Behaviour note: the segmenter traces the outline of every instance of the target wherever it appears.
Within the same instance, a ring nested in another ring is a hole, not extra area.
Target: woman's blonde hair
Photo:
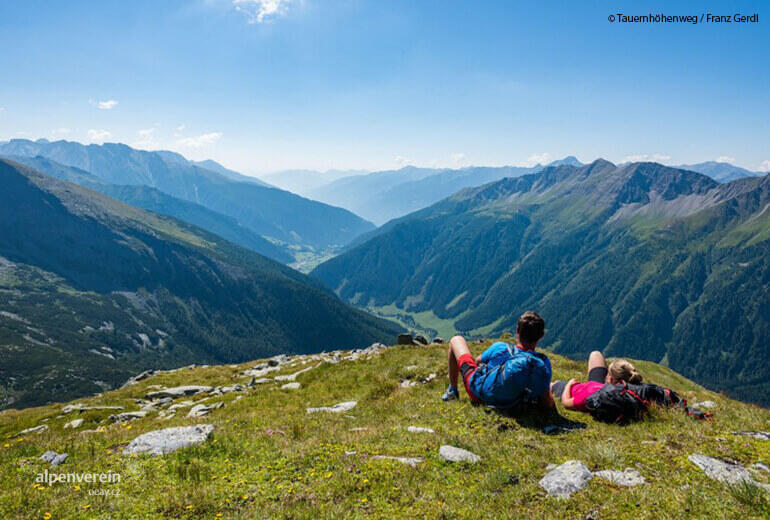
[[[616,359],[608,367],[609,374],[611,379],[618,382],[623,381],[633,384],[637,384],[642,382],[643,378],[641,374],[637,370],[632,363],[624,359]]]

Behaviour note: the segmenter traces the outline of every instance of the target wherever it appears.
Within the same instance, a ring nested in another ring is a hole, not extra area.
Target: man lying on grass
[[[459,399],[459,394],[457,386],[460,372],[462,375],[466,391],[474,404],[483,404],[493,408],[512,409],[522,404],[536,403],[544,408],[554,408],[554,402],[550,392],[550,386],[552,371],[550,361],[546,355],[535,352],[538,341],[544,336],[545,328],[544,320],[535,312],[527,311],[520,318],[517,325],[517,342],[514,346],[503,342],[492,344],[479,358],[474,359],[463,336],[456,336],[451,339],[448,350],[449,378],[449,387],[442,397],[444,401]]]

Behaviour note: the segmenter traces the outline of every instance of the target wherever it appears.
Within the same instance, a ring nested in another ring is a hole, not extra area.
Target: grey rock
[[[295,381],[298,376],[317,367],[315,366],[311,366],[306,368],[292,374],[286,375],[277,376],[273,379],[278,382],[291,381]]]
[[[307,413],[326,412],[339,413],[350,410],[356,406],[357,402],[355,401],[349,401],[336,404],[330,407],[307,408]]]
[[[286,390],[295,390],[300,388],[301,384],[298,382],[290,382],[292,383],[287,383],[281,386],[280,388]]]
[[[401,457],[380,455],[376,455],[371,457],[371,459],[376,460],[391,460],[395,461],[414,467],[423,462],[423,459],[418,457]]]
[[[728,484],[737,484],[743,482],[754,482],[753,478],[748,470],[742,466],[737,464],[727,462],[700,454],[693,454],[688,457],[690,461],[704,471],[709,478]]]
[[[132,412],[126,412],[109,416],[110,421],[114,423],[121,423],[135,420],[143,418],[147,415],[148,411],[136,411]]]
[[[151,400],[159,399],[168,397],[175,398],[193,395],[200,393],[207,393],[212,391],[213,387],[209,386],[195,385],[186,385],[177,387],[167,388],[157,391],[148,393],[146,397]]]
[[[406,429],[411,433],[427,433],[432,434],[436,432],[434,430],[430,428],[413,426],[410,426]]]
[[[289,357],[288,355],[282,354],[269,359],[267,362],[269,366],[276,367],[274,366],[279,366],[288,362],[290,358]]]
[[[123,451],[124,455],[137,454],[163,455],[174,451],[181,448],[199,444],[207,440],[215,427],[211,425],[203,424],[193,426],[175,427],[152,431],[136,437]]]
[[[584,463],[576,460],[570,460],[558,466],[550,471],[540,480],[539,485],[545,489],[550,496],[558,498],[569,498],[573,493],[585,488],[593,477],[593,475],[588,469]]]
[[[39,425],[39,426],[27,428],[19,432],[13,436],[14,438],[30,434],[38,434],[48,430],[48,425]]]
[[[181,402],[171,405],[168,409],[168,411],[174,412],[178,409],[183,408],[194,406],[196,404],[192,401],[181,401]]]
[[[713,401],[707,400],[705,401],[693,403],[693,407],[697,408],[712,409],[717,407],[717,404]]]
[[[433,339],[433,343],[436,344],[442,344],[446,342],[447,341],[443,338],[439,336],[438,336]]]
[[[403,333],[398,335],[397,340],[397,344],[400,345],[415,345],[414,340],[411,334],[405,333]]]
[[[770,440],[770,432],[758,431],[737,431],[732,433],[734,435],[751,437],[760,440]]]
[[[229,386],[217,387],[210,393],[213,395],[223,395],[229,393],[236,392],[240,392],[244,391],[246,387],[240,384],[235,384],[237,385]]]
[[[52,467],[56,467],[62,463],[68,458],[68,454],[66,453],[59,454],[54,451],[48,450],[38,458],[49,463]]]
[[[65,424],[64,427],[66,429],[71,429],[69,428],[75,429],[79,428],[83,423],[85,419],[75,419]]]
[[[267,383],[272,382],[272,379],[266,378],[260,378],[252,377],[252,378],[247,385],[247,387],[252,388],[258,385]]]
[[[355,428],[350,428],[350,430],[348,431],[355,432],[359,432],[368,431],[369,428],[367,427],[353,427]]]
[[[418,334],[413,337],[413,340],[415,344],[428,345],[428,341],[426,337],[422,334]]]
[[[134,385],[138,384],[138,382],[148,378],[158,373],[158,371],[154,370],[147,370],[130,378],[126,381],[122,387],[123,388]]]
[[[281,370],[281,367],[277,365],[273,366],[268,366],[264,368],[258,368],[248,369],[242,372],[242,375],[255,378],[262,378],[269,373],[276,371]]]
[[[754,470],[759,471],[770,473],[770,466],[769,468],[766,464],[759,462],[758,462],[751,465],[750,468]]]
[[[80,403],[76,403],[72,405],[67,405],[62,408],[62,413],[66,414],[75,411],[82,412],[86,411],[99,410],[122,410],[125,408],[122,406],[107,406],[99,405],[87,406]]]
[[[216,409],[222,408],[225,404],[222,402],[217,402],[210,405],[198,404],[192,407],[190,411],[188,412],[187,417],[197,418],[205,416],[211,412]]]
[[[439,455],[442,460],[449,462],[458,462],[477,463],[482,459],[479,456],[469,451],[459,448],[447,445],[442,445],[439,451]]]
[[[632,487],[643,484],[646,482],[644,478],[637,470],[631,468],[627,468],[623,471],[613,470],[604,470],[592,473],[595,477],[599,477],[619,486],[628,487]]]

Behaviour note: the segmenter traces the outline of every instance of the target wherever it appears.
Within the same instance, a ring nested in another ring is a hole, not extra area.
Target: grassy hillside
[[[309,353],[316,349],[361,346],[393,336],[400,328],[347,306],[316,281],[285,266],[183,222],[135,208],[88,189],[48,177],[16,163],[0,160],[0,408],[28,406],[95,393],[125,380],[132,373],[155,367],[169,368],[186,364],[235,362],[282,353]]]
[[[649,362],[638,363],[648,380],[673,387],[691,399],[716,401],[714,420],[699,423],[676,411],[656,410],[651,419],[625,427],[598,424],[585,415],[561,410],[565,420],[581,421],[585,428],[548,436],[541,429],[555,421],[548,417],[510,419],[471,405],[463,392],[460,402],[443,403],[438,398],[445,385],[445,354],[443,346],[386,348],[376,355],[345,361],[346,356],[304,357],[295,357],[265,378],[308,370],[297,377],[300,389],[280,389],[284,382],[269,381],[241,392],[176,399],[208,403],[221,402],[225,405],[204,418],[186,419],[187,407],[165,421],[152,411],[144,418],[121,424],[110,424],[110,410],[62,413],[62,404],[0,413],[0,518],[148,518],[500,518],[587,518],[604,519],[765,518],[770,512],[766,495],[755,486],[732,487],[711,480],[687,459],[693,452],[744,463],[770,462],[770,442],[731,434],[737,430],[766,430],[770,412],[713,394],[667,369]],[[254,364],[203,367],[156,375],[131,386],[77,402],[89,405],[118,405],[131,412],[149,391],[184,384],[218,386],[249,382],[242,372]],[[538,484],[550,465],[573,459],[583,461],[591,470],[635,468],[648,482],[635,488],[621,488],[597,477],[567,500],[548,497]],[[160,457],[121,455],[122,448],[138,435],[158,428],[207,423],[216,427],[208,442]],[[37,458],[48,449],[70,454],[66,462],[51,472],[120,472],[120,484],[56,484],[34,487],[35,476],[49,466]],[[467,449],[481,456],[480,464],[444,463],[438,456],[439,446],[447,444]],[[551,354],[556,378],[582,377],[583,364]],[[306,413],[306,407],[326,406],[355,399],[358,406],[344,413]],[[420,457],[425,459],[413,467],[391,460],[374,460],[373,455]],[[44,424],[48,431],[13,438],[20,430]],[[432,373],[439,376],[426,383],[404,388],[401,380],[419,381]],[[77,430],[64,429],[63,424],[78,417],[86,420]],[[410,433],[408,426],[431,427],[436,433]],[[97,488],[120,492],[117,496],[89,495]],[[490,344],[473,344],[475,355]],[[754,476],[767,483],[767,473]]]

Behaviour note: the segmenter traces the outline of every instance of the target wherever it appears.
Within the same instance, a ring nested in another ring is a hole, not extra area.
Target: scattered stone
[[[749,471],[739,464],[730,463],[700,454],[693,454],[688,457],[690,461],[704,471],[709,478],[728,484],[737,484],[743,482],[754,482]]]
[[[368,431],[369,428],[367,427],[353,427],[355,428],[350,428],[350,430],[348,431],[355,432],[359,432]]]
[[[404,366],[404,370],[408,371],[412,371],[417,370],[418,366],[419,365],[409,365],[405,367]]]
[[[355,450],[351,451],[346,451],[344,452],[346,456],[352,456],[357,454],[357,451]]]
[[[263,368],[256,368],[248,369],[242,372],[242,376],[249,376],[253,378],[262,378],[269,373],[276,371],[281,370],[281,366],[275,365],[277,366],[266,366]]]
[[[83,423],[85,419],[75,419],[65,424],[64,427],[66,429],[73,428],[71,429],[76,429],[80,427]]]
[[[171,405],[168,409],[168,411],[175,412],[177,409],[182,408],[190,407],[196,404],[192,401],[181,401],[181,402]]]
[[[194,425],[196,426],[175,427],[152,431],[136,437],[123,451],[123,455],[138,454],[163,455],[174,451],[181,448],[199,444],[207,440],[214,429],[213,425]]]
[[[138,384],[139,381],[146,379],[157,374],[159,372],[155,370],[147,370],[137,375],[130,378],[126,381],[122,387],[123,388],[134,385]]]
[[[59,454],[54,451],[49,450],[39,457],[39,459],[48,462],[52,467],[56,467],[62,463],[68,458],[68,454],[66,453]]]
[[[427,433],[432,434],[436,432],[434,430],[430,428],[413,426],[410,426],[406,429],[411,433]]]
[[[447,445],[442,445],[439,451],[439,455],[442,460],[449,462],[460,462],[477,463],[482,459],[479,456],[469,451],[459,448]]]
[[[758,462],[751,465],[750,468],[757,471],[761,471],[770,473],[770,466],[769,468],[766,464],[759,462]]]
[[[207,393],[212,391],[213,387],[209,386],[193,385],[186,385],[184,386],[174,387],[148,393],[146,397],[151,400],[159,399],[167,397],[175,398],[203,393]]]
[[[195,418],[202,417],[208,414],[212,411],[223,407],[224,403],[220,401],[210,405],[198,404],[192,407],[190,411],[188,412],[187,417],[191,417]]]
[[[627,468],[623,471],[613,470],[605,470],[592,473],[595,476],[606,480],[616,485],[624,487],[632,487],[643,484],[646,482],[644,478],[637,470],[631,468]]]
[[[23,430],[19,432],[13,436],[14,438],[30,434],[38,434],[48,430],[48,425],[39,425],[39,426],[28,428]]]
[[[281,354],[269,359],[267,362],[270,367],[276,367],[281,365],[284,364],[289,361],[289,356],[285,355],[286,354]]]
[[[433,343],[436,344],[442,344],[446,342],[445,339],[439,336],[438,336],[433,339]]]
[[[401,457],[380,455],[376,455],[371,457],[371,459],[376,460],[392,460],[414,467],[423,462],[423,459],[418,457]]]
[[[256,386],[256,385],[268,383],[272,381],[272,379],[266,378],[259,378],[253,377],[247,385],[247,387],[252,388]]]
[[[414,345],[414,340],[411,334],[405,333],[403,333],[398,335],[397,340],[397,344],[400,345]]]
[[[569,498],[571,494],[584,488],[588,485],[593,476],[584,463],[576,460],[570,460],[556,467],[550,471],[540,480],[539,485],[545,489],[550,496],[560,498]]]
[[[297,382],[290,382],[292,383],[287,383],[283,385],[279,388],[289,390],[295,390],[300,388],[301,387],[301,383]]]
[[[413,340],[415,344],[428,345],[428,341],[426,337],[422,334],[418,334],[413,337]]]
[[[126,412],[109,416],[109,420],[114,423],[121,423],[135,420],[143,418],[147,415],[148,411],[136,411],[132,412]]]
[[[95,410],[122,410],[125,408],[121,406],[104,406],[100,405],[90,406],[83,405],[82,403],[76,403],[71,405],[67,405],[62,408],[62,413],[66,414],[75,411],[81,412]]]
[[[222,395],[233,392],[241,392],[246,389],[245,385],[237,384],[232,386],[222,386],[214,388],[210,393],[212,395]]]
[[[732,433],[734,435],[745,436],[761,440],[770,440],[770,432],[756,431],[737,431]]]
[[[349,401],[336,404],[330,407],[307,408],[307,413],[324,412],[341,413],[352,409],[357,405],[357,401]]]
[[[274,380],[278,382],[289,381],[295,381],[297,377],[301,374],[310,371],[317,366],[311,366],[289,375],[275,376]]]
[[[707,400],[705,401],[693,403],[695,404],[691,405],[696,408],[712,409],[717,407],[717,404],[713,401]]]

